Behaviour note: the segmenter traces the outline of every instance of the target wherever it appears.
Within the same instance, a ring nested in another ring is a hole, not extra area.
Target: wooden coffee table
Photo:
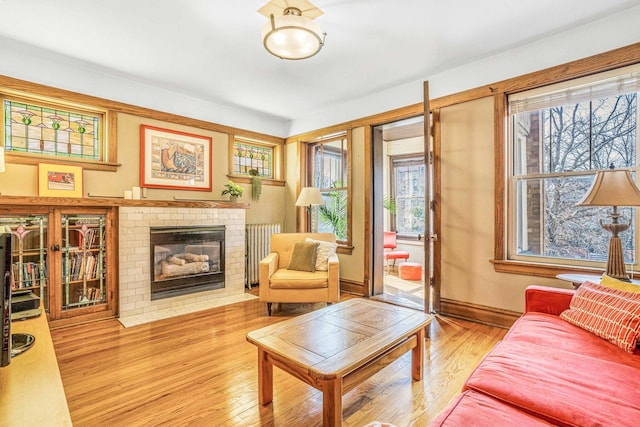
[[[273,365],[279,368],[321,391],[323,395],[323,426],[340,426],[342,422],[342,395],[352,389],[408,351],[412,349],[412,378],[417,381],[422,380],[423,368],[425,329],[431,322],[431,316],[423,312],[362,298],[356,298],[247,333],[247,340],[258,347],[258,369],[259,403],[264,406],[273,400]]]

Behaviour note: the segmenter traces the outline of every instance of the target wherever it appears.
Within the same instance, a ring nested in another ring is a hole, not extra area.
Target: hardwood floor
[[[323,306],[325,304],[285,305],[275,310],[272,317],[267,317],[265,304],[253,300],[125,329],[115,319],[53,330],[52,335],[72,419],[75,426],[184,426],[322,426],[322,396],[318,391],[276,368],[274,372],[274,400],[263,408],[258,403],[257,349],[245,340],[247,332]],[[399,426],[425,426],[458,393],[465,379],[482,358],[504,335],[506,330],[456,319],[435,316],[430,328],[430,339],[426,341],[424,379],[418,383],[411,380],[411,351],[342,397],[344,426],[362,426],[374,420],[391,422]],[[345,294],[343,300],[352,297]]]

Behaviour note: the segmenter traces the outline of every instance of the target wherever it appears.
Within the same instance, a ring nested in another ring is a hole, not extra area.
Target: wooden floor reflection
[[[262,407],[258,404],[257,351],[245,338],[247,332],[324,306],[324,304],[279,304],[270,318],[263,303],[253,300],[124,329],[115,319],[54,330],[52,335],[74,426],[149,426],[160,425],[183,426],[320,426],[322,422],[322,396],[318,391],[278,369],[274,370],[274,398],[272,404]],[[361,426],[375,420],[391,422],[399,426],[425,426],[459,392],[464,380],[481,359],[505,333],[503,329],[445,317],[435,316],[430,328],[430,338],[426,342],[424,380],[417,382],[411,381],[409,352],[343,397],[343,418],[345,426]],[[354,297],[343,293],[343,299]]]

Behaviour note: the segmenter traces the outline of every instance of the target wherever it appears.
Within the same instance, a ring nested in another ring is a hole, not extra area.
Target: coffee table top
[[[430,315],[420,311],[362,298],[356,298],[247,333],[247,341],[265,350],[305,369],[315,378],[326,379],[344,376],[393,347],[417,331],[429,325],[431,321]]]

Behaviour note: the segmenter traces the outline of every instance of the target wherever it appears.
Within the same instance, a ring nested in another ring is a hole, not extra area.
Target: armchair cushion
[[[335,244],[335,235],[328,233],[279,233],[271,235],[271,253],[260,261],[260,280],[259,293],[260,301],[267,303],[269,314],[271,314],[270,308],[272,303],[300,303],[323,302],[334,303],[340,300],[339,256],[335,253],[328,257],[326,271],[317,270],[313,272],[288,269],[293,253],[294,244],[298,242],[316,244],[320,241],[324,241]],[[304,242],[308,238],[316,242]]]
[[[319,244],[317,251],[317,255],[316,259],[315,270],[320,271],[328,271],[328,260],[332,255],[336,254],[337,247],[337,243],[307,238],[305,240],[306,242],[317,243]]]
[[[317,255],[318,243],[300,242],[295,242],[293,246],[287,269],[291,270],[311,272],[315,272],[316,259]]]
[[[280,269],[273,274],[270,279],[270,287],[273,289],[303,289],[324,288],[328,287],[327,272],[310,272],[285,269]]]

